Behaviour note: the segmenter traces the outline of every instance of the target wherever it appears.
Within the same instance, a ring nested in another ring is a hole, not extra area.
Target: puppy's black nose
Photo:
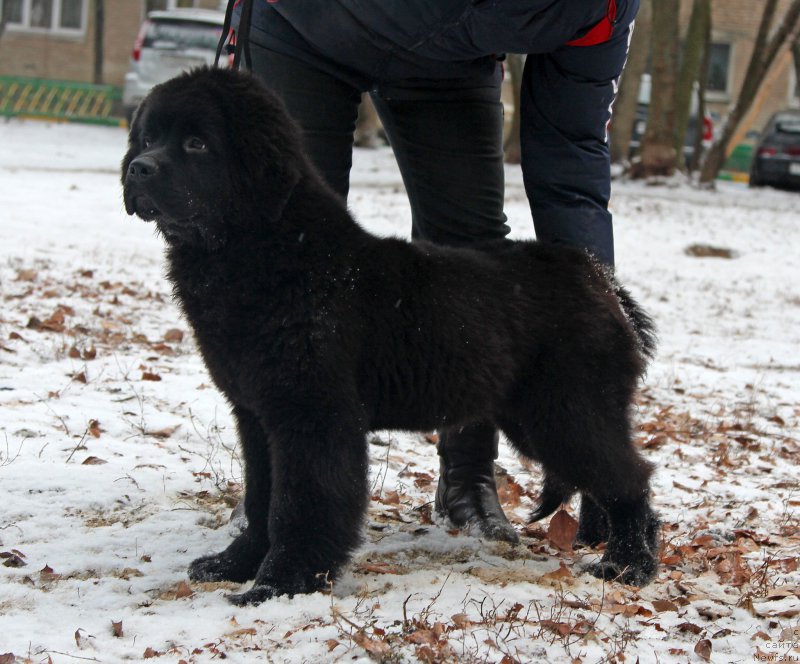
[[[145,156],[140,156],[131,162],[128,169],[128,176],[133,179],[141,181],[147,180],[157,174],[159,169],[158,162],[151,157]]]

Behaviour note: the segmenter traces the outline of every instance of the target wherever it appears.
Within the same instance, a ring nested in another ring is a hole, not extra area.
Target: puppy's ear
[[[251,205],[255,206],[254,215],[246,214],[245,218],[262,218],[273,224],[280,219],[293,192],[301,177],[302,169],[301,164],[303,159],[290,137],[276,131],[274,126],[272,130],[261,128],[249,135],[250,141],[243,141],[248,145],[240,145],[240,150],[233,157],[238,163],[238,167],[234,169],[240,179],[236,187],[241,189],[239,204],[244,206]]]
[[[275,223],[281,218],[298,182],[301,178],[301,157],[293,151],[284,151],[280,149],[260,152],[262,161],[260,176],[252,183],[255,187],[253,200],[258,207],[262,217],[270,223]],[[274,146],[280,148],[280,145]]]
[[[235,174],[234,188],[238,190],[236,206],[242,209],[252,206],[252,214],[243,214],[239,218],[260,218],[272,223],[279,220],[293,191],[308,167],[303,151],[300,133],[281,100],[252,75],[240,73],[235,81],[235,94],[228,95],[228,99],[236,101],[234,113],[228,115],[230,133],[235,149],[231,157],[237,163],[230,171]]]

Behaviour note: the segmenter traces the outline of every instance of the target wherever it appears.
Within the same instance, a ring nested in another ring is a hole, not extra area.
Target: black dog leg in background
[[[582,494],[579,540],[592,545],[608,539],[608,545],[601,562],[588,570],[596,576],[607,579],[617,579],[633,585],[643,585],[653,579],[657,566],[657,548],[658,522],[650,508],[648,500],[651,466],[642,458],[632,442],[629,411],[636,386],[639,362],[634,356],[626,363],[624,355],[608,355],[608,349],[592,347],[591,337],[586,337],[579,344],[565,342],[557,349],[542,353],[532,379],[501,421],[510,423],[505,431],[514,445],[524,454],[540,461],[556,492],[561,478],[569,477],[569,485]],[[613,371],[618,379],[614,390],[607,389],[604,376]],[[572,381],[571,376],[582,376],[580,381]]]
[[[610,527],[607,512],[590,496],[584,493],[581,498],[579,525],[575,540],[577,544],[593,547],[608,540],[610,532]]]

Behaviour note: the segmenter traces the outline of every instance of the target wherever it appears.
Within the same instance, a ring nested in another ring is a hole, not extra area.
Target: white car
[[[142,25],[132,51],[129,68],[125,78],[123,90],[123,105],[125,116],[129,121],[137,107],[148,93],[152,87],[194,67],[213,64],[218,42],[221,35],[224,21],[224,13],[218,11],[194,9],[174,9],[176,10],[150,12]],[[221,60],[221,64],[227,64],[228,60],[226,54]]]

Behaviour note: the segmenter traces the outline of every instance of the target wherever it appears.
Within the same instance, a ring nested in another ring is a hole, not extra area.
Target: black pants
[[[500,99],[500,70],[496,76],[477,85],[467,85],[462,81],[376,86],[370,93],[394,152],[409,198],[412,214],[412,237],[455,246],[505,237],[509,231],[503,210],[504,174],[502,145],[503,109]],[[282,98],[302,130],[308,155],[334,190],[346,199],[352,162],[353,134],[362,91],[338,78],[251,42],[254,72]]]

